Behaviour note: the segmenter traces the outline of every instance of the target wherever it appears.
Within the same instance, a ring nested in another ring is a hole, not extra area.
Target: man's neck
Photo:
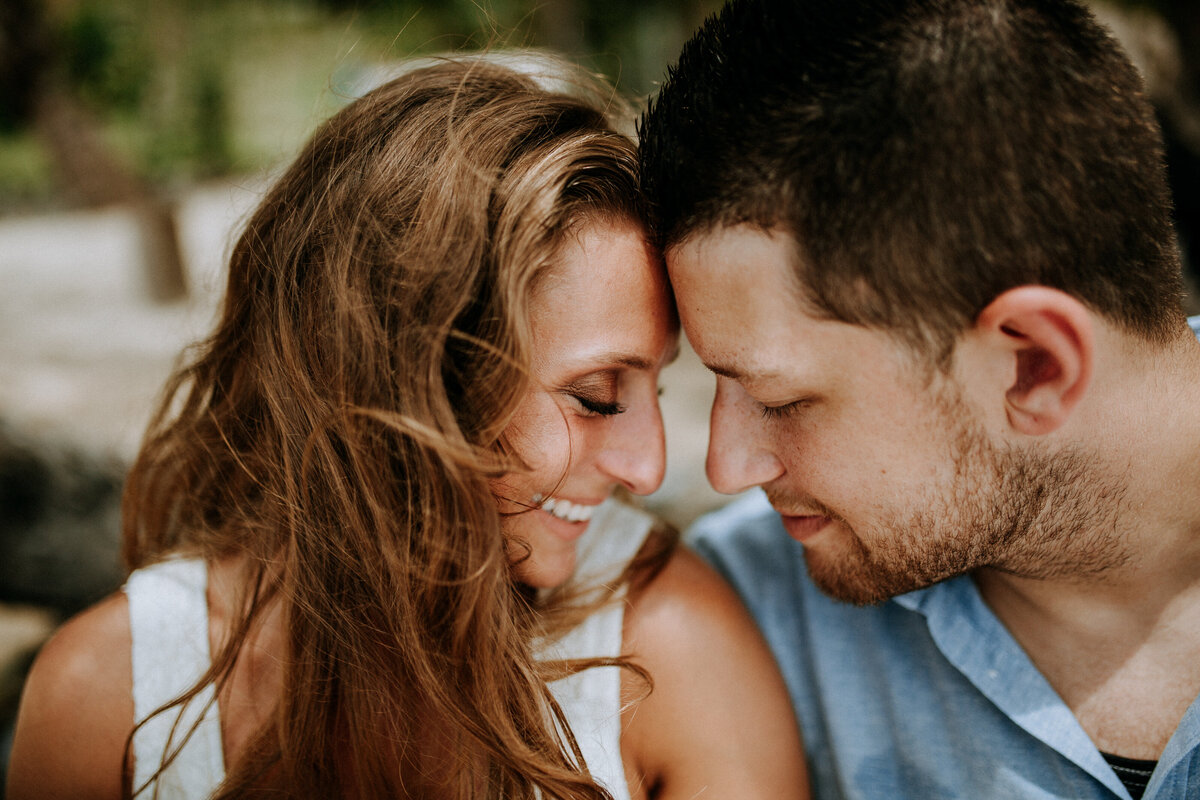
[[[1103,378],[1076,441],[1092,438],[1095,467],[1114,479],[1122,495],[1103,533],[1112,537],[1127,558],[1097,573],[1074,574],[1068,569],[1055,572],[1053,577],[1028,577],[992,568],[979,569],[973,576],[983,598],[1074,713],[1100,750],[1132,758],[1157,758],[1185,711],[1200,691],[1200,377],[1200,349],[1194,340],[1164,349],[1150,363],[1131,351],[1113,355],[1102,368]]]
[[[1099,750],[1132,758],[1157,759],[1190,704],[1200,692],[1200,577],[1186,587],[1167,592],[1146,582],[1146,593],[1139,598],[1131,583],[1123,585],[1099,580],[1085,584],[1026,579],[982,569],[974,577],[983,597],[1073,713]]]

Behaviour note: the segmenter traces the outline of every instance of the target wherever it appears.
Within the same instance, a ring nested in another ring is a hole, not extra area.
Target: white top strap
[[[207,573],[203,560],[177,558],[134,571],[125,587],[130,606],[135,712],[139,720],[192,687],[210,665],[206,593]],[[133,743],[135,762],[134,791],[146,785],[166,755],[180,750],[145,796],[169,800],[201,800],[210,796],[225,777],[218,708],[210,684],[183,707],[155,716],[136,732]],[[591,774],[618,800],[630,800],[620,750],[620,669],[607,667],[588,670],[550,685],[570,724]],[[614,583],[643,544],[651,528],[652,517],[611,499],[597,512],[579,544],[576,573],[572,581],[589,587]],[[542,658],[614,657],[621,653],[624,610],[623,589],[612,603],[602,608],[558,641],[541,649]]]
[[[622,670],[617,667],[596,667],[552,683],[550,687],[563,710],[593,778],[607,789],[615,800],[629,800],[630,796],[620,751],[621,721],[620,683]],[[576,570],[571,583],[602,588],[616,581],[647,538],[653,521],[649,515],[610,499],[597,512],[579,544]],[[614,657],[621,654],[625,604],[623,587],[612,602],[591,615],[559,640],[541,649],[541,658],[571,658]]]
[[[204,560],[175,558],[132,572],[124,588],[129,604],[132,644],[133,692],[136,720],[142,721],[161,706],[192,688],[210,666],[206,588],[207,570]],[[152,717],[134,734],[133,751],[135,762],[133,792],[144,788],[167,756],[174,754],[174,758],[142,796],[171,800],[199,800],[210,797],[225,775],[219,716],[211,683],[184,705]]]

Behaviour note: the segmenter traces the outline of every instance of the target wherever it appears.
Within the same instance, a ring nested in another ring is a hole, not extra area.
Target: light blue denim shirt
[[[761,492],[756,491],[697,522],[688,535],[692,545],[731,582],[757,620],[779,662],[800,722],[816,796],[822,800],[873,798],[880,800],[992,800],[1012,798],[1129,799],[1129,794],[1069,710],[981,598],[971,578],[961,576],[871,607],[858,607],[828,599],[807,577],[802,546],[789,537]],[[1144,795],[1145,800],[1200,799],[1200,701],[1190,706],[1162,755]],[[1200,337],[1200,317],[1189,320]]]

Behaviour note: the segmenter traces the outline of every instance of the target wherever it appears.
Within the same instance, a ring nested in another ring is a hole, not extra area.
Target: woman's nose
[[[661,485],[665,470],[665,434],[656,390],[647,401],[631,403],[625,412],[616,416],[597,463],[601,471],[623,485],[631,492],[638,495],[650,494]]]

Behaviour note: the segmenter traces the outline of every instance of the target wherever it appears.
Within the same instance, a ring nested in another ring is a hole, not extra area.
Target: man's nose
[[[783,467],[775,453],[760,410],[739,384],[728,378],[718,376],[710,421],[710,438],[706,466],[709,482],[719,493],[734,494],[769,482],[782,475]]]

